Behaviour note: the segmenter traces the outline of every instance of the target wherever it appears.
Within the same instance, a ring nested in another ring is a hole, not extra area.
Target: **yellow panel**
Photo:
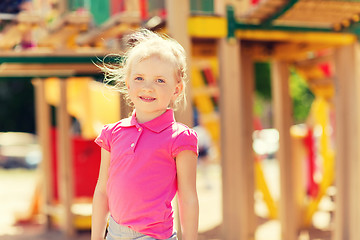
[[[191,37],[212,38],[219,38],[226,37],[227,35],[227,28],[226,19],[221,17],[203,16],[198,16],[194,17],[190,17],[188,20],[188,28],[189,34]]]
[[[213,119],[212,121],[205,122],[204,124],[206,128],[209,132],[211,136],[214,141],[219,141],[220,137],[220,124],[218,120],[217,119]]]
[[[80,78],[81,77],[75,78],[76,77],[67,79],[67,98],[68,104],[67,108],[70,115],[74,116],[80,121],[82,136],[89,139],[96,137],[104,124],[112,123],[119,120],[120,112],[120,96],[119,92],[104,85],[104,84],[96,82],[93,79],[84,77]],[[45,86],[46,92],[45,97],[47,102],[52,105],[57,106],[60,100],[59,87],[59,79],[55,78],[48,78],[45,82]]]

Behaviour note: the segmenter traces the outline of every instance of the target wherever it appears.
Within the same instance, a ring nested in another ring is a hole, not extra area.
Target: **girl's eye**
[[[136,77],[135,80],[140,81],[144,80],[143,79],[142,77]]]
[[[159,83],[165,83],[165,80],[163,79],[157,79],[156,81]]]

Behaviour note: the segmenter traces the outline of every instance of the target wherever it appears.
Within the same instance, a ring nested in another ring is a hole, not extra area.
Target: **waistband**
[[[115,222],[115,220],[110,215],[108,230],[108,235],[107,239],[114,240],[121,237],[121,239],[133,239],[145,236],[144,234],[137,232],[130,228],[126,226],[121,225]]]
[[[126,226],[121,225],[116,222],[115,221],[112,217],[110,214],[110,216],[108,230],[108,232],[106,238],[108,240],[131,240],[135,239],[144,240],[156,240],[156,239],[147,235],[138,232]],[[177,235],[175,231],[172,236],[165,240],[177,240]]]

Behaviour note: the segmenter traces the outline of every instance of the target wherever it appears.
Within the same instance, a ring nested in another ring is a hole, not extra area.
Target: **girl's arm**
[[[191,151],[187,150],[178,154],[176,158],[177,171],[178,185],[178,195],[179,209],[180,219],[182,230],[182,240],[196,240],[198,233],[198,221],[199,209],[197,193],[196,188],[196,177],[197,157],[195,153]]]
[[[95,190],[93,198],[92,217],[91,240],[104,240],[105,231],[107,223],[107,218],[109,209],[108,208],[108,202],[106,190],[106,186],[108,177],[108,170],[110,162],[110,152],[102,148],[101,151],[101,161],[98,181]]]

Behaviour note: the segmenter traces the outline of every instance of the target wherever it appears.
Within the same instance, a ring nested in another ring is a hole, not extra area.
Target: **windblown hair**
[[[186,56],[185,51],[181,45],[175,40],[164,34],[161,35],[146,29],[142,29],[128,36],[125,41],[126,41],[127,50],[124,55],[111,54],[106,56],[101,67],[106,76],[104,82],[114,84],[117,89],[122,93],[123,93],[128,103],[132,105],[127,91],[126,82],[129,78],[131,73],[131,66],[153,56],[157,56],[161,59],[173,64],[175,72],[174,73],[178,82],[183,84],[183,89],[175,101],[170,104],[170,107],[177,110],[181,104],[185,107],[186,103],[185,88],[187,79],[186,72]],[[116,63],[105,63],[107,57],[118,57]]]

